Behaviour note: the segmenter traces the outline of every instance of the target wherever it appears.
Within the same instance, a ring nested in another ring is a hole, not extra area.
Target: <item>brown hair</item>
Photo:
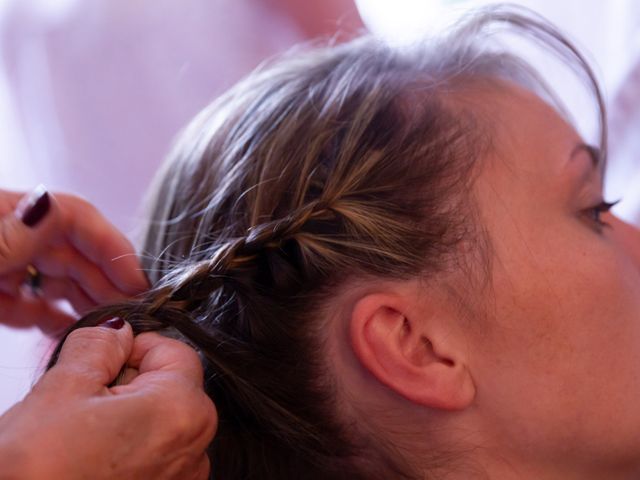
[[[119,316],[131,323],[135,333],[158,329],[186,340],[201,353],[205,367],[206,389],[215,402],[220,416],[219,431],[210,448],[214,479],[379,479],[419,477],[409,461],[380,434],[364,435],[374,428],[361,418],[346,419],[337,409],[336,380],[326,360],[323,325],[328,304],[339,289],[371,278],[406,279],[424,276],[437,279],[443,273],[462,266],[459,244],[483,245],[468,195],[477,161],[491,144],[486,127],[469,111],[455,101],[457,92],[479,79],[507,79],[526,83],[536,76],[517,57],[478,47],[481,34],[491,25],[507,25],[540,40],[582,65],[602,107],[602,99],[590,69],[571,45],[553,28],[514,7],[478,13],[443,39],[412,49],[394,49],[371,37],[291,56],[256,72],[200,114],[184,132],[156,180],[151,198],[152,212],[144,246],[145,264],[154,288],[137,299],[101,308],[83,317],[73,328],[97,324],[105,317]]]

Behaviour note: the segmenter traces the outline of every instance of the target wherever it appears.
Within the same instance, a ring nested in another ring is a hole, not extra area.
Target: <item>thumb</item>
[[[51,196],[43,186],[39,186],[30,194],[22,198],[14,211],[0,218],[0,275],[25,267],[40,249],[44,247],[48,238],[54,229],[58,217],[54,202]]]
[[[130,355],[133,345],[133,333],[129,324],[120,318],[113,318],[96,327],[85,327],[72,331],[67,337],[60,352],[56,365],[44,375],[43,380],[48,376],[56,387],[70,389],[81,393],[94,394],[102,391],[115,380],[118,374]]]

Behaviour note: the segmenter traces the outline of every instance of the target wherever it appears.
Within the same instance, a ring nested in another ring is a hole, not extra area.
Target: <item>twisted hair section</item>
[[[220,418],[218,433],[209,450],[213,468],[212,479],[425,479],[425,471],[395,445],[371,416],[354,416],[340,405],[359,401],[340,397],[340,376],[326,350],[330,304],[344,288],[376,279],[438,278],[442,274],[467,268],[461,253],[482,248],[474,208],[469,194],[480,160],[491,147],[490,129],[456,97],[480,79],[501,80],[535,76],[517,57],[476,48],[475,38],[492,24],[508,25],[572,56],[573,49],[562,50],[565,40],[551,27],[515,8],[482,12],[443,40],[411,50],[394,49],[369,36],[341,45],[293,55],[257,71],[202,112],[181,135],[155,181],[149,196],[150,220],[144,243],[144,266],[154,287],[138,298],[100,308],[85,315],[73,328],[96,325],[106,318],[119,315],[131,324],[136,334],[156,330],[182,339],[199,351],[205,367],[205,388],[216,404]],[[61,347],[60,342],[49,363],[54,365]],[[444,463],[434,451],[432,465]]]

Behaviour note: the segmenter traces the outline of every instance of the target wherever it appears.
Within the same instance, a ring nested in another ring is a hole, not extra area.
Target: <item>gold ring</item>
[[[26,268],[26,275],[25,284],[30,290],[33,295],[38,296],[42,294],[42,275],[34,265],[30,264]]]

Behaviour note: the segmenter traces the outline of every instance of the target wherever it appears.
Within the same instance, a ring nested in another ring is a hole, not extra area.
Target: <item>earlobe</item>
[[[418,308],[411,304],[411,300],[401,295],[377,293],[367,295],[356,302],[351,314],[350,333],[353,351],[363,367],[381,383],[414,403],[437,409],[458,410],[466,408],[472,401],[475,395],[475,387],[461,352],[456,349],[455,342],[448,330],[443,329],[441,323],[452,320],[437,317],[437,313]]]

